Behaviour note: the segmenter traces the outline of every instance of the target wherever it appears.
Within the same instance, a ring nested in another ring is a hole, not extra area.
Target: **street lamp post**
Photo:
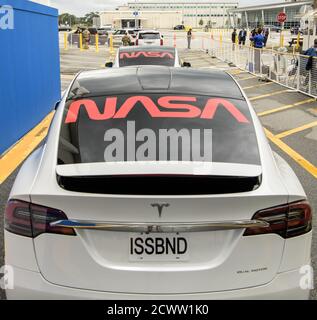
[[[137,29],[138,28],[137,23],[137,16],[136,12],[138,12],[136,10],[138,10],[137,7],[137,0],[135,0],[135,27]]]

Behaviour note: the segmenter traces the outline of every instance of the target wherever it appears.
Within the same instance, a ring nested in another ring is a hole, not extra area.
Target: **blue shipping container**
[[[58,29],[58,10],[24,0],[0,0],[0,155],[17,141],[43,119],[53,108],[55,104],[61,97]],[[7,6],[11,6],[14,14],[8,15]]]

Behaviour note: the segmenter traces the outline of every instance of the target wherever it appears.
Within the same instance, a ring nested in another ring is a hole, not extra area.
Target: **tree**
[[[84,17],[85,21],[88,26],[92,26],[93,24],[93,18],[95,18],[100,17],[99,12],[89,12],[91,13],[87,13]]]
[[[201,18],[199,22],[199,25],[202,26],[204,25],[204,22],[202,18]]]
[[[74,15],[68,13],[64,13],[59,16],[59,24],[62,25],[70,25],[72,26],[78,24],[76,25],[85,26],[92,26],[93,24],[93,18],[98,17],[100,17],[98,12],[91,12],[86,14],[82,17],[77,17]]]
[[[62,25],[73,25],[77,23],[77,17],[74,15],[68,13],[64,13],[60,15],[59,16],[59,24]]]

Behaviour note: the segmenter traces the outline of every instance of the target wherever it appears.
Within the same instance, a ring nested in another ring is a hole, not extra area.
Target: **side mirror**
[[[191,63],[187,62],[183,62],[182,67],[189,67],[187,68],[191,67]]]
[[[105,65],[106,68],[112,68],[113,66],[113,62],[107,62]]]

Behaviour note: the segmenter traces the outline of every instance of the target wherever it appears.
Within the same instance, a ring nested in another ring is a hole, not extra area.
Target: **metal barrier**
[[[203,50],[212,56],[216,57],[221,60],[233,64],[242,70],[245,70],[255,75],[263,77],[287,87],[301,92],[317,98],[317,58],[312,58],[296,53],[295,47],[293,53],[288,53],[286,48],[273,49],[257,49],[249,45],[239,45],[238,39],[233,43],[228,40],[232,30],[224,30],[216,29],[204,34],[197,34],[193,31],[190,48],[196,50]],[[186,34],[179,34],[175,32],[171,32],[164,35],[164,45],[182,49],[188,48],[188,43]],[[72,33],[68,33],[61,40],[64,44],[64,49],[71,48],[79,48],[83,51],[83,44],[80,35]],[[89,44],[92,48],[95,47],[98,53],[100,45],[109,47],[110,51],[114,52],[111,36],[97,36],[91,35]],[[281,42],[284,42],[281,36]]]
[[[303,55],[296,53],[288,53],[286,48],[279,48],[278,50],[258,49],[251,46],[242,46],[228,42],[212,40],[207,47],[201,49],[207,50],[210,55],[214,56],[223,61],[233,64],[241,70],[245,70],[255,75],[260,76],[287,87],[317,98],[317,58]]]

